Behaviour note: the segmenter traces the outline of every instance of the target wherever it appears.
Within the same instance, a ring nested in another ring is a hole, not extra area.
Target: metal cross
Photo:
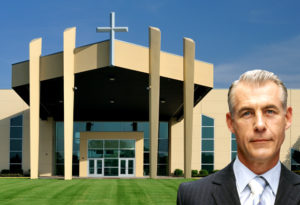
[[[114,64],[114,48],[115,32],[128,32],[128,27],[115,27],[115,13],[113,12],[111,12],[110,17],[110,27],[98,27],[96,28],[96,32],[110,32],[110,66],[113,66]]]

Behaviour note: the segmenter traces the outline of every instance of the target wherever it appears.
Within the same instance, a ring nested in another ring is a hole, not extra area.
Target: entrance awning
[[[108,66],[108,41],[102,42],[82,47],[76,49],[75,54],[74,121],[148,121],[149,117],[149,83],[148,60],[148,48],[120,41],[116,41],[116,52],[115,56],[116,66]],[[183,86],[182,57],[167,53],[161,51],[160,104],[160,120],[166,121],[173,117],[181,120],[183,113]],[[63,52],[51,55],[41,57],[41,72],[40,79],[41,83],[40,98],[41,108],[40,117],[45,120],[49,117],[53,117],[57,121],[63,121]],[[194,100],[195,105],[213,88],[213,65],[195,60],[195,69]],[[25,102],[29,105],[29,61],[13,64],[13,73],[12,87]]]

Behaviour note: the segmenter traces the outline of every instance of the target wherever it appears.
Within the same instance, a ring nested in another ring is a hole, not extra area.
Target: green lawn
[[[179,184],[188,180],[182,179],[158,179],[154,180],[150,179],[74,179],[70,181],[66,181],[59,179],[40,179],[36,180],[24,179],[10,179],[0,178],[0,204],[18,204],[16,205],[24,204],[37,205],[50,204],[56,205],[61,204],[110,204],[108,205],[121,204],[159,204],[161,205],[176,204],[176,197]]]

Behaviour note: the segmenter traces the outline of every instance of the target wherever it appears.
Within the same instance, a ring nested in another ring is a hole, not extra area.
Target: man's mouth
[[[272,140],[270,139],[253,139],[249,141],[251,142],[258,143],[262,143],[269,142]]]

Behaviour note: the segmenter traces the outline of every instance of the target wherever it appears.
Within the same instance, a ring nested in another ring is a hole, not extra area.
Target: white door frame
[[[90,158],[92,159],[88,159],[88,176],[93,177],[103,177],[104,175],[104,159],[102,158]],[[100,161],[102,162],[102,173],[100,174],[97,173],[97,162]],[[94,165],[94,174],[90,174],[90,169],[89,171],[90,165],[90,161],[93,161]]]
[[[134,177],[135,175],[135,158],[119,158],[119,177]],[[133,162],[133,172],[132,174],[128,174],[129,166],[129,161],[132,160]],[[125,174],[121,174],[121,161],[125,161]]]

